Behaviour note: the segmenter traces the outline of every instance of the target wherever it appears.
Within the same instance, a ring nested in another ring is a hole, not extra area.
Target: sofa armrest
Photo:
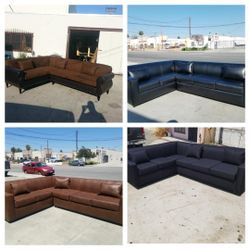
[[[134,99],[137,94],[138,96],[139,91],[138,93],[138,79],[130,77],[128,77],[128,103],[134,106]]]
[[[25,73],[24,71],[13,67],[7,66],[5,68],[5,80],[9,82],[18,83],[19,83],[25,79]]]
[[[137,182],[138,184],[138,171],[136,165],[136,163],[132,161],[128,160],[128,182],[133,185],[137,187],[138,186]]]
[[[10,222],[14,221],[16,216],[15,211],[14,195],[11,193],[9,193],[5,192],[5,220],[9,222]]]
[[[113,73],[109,73],[102,76],[99,76],[96,81],[97,81],[97,86],[96,84],[97,90],[98,95],[100,95],[105,92],[109,90],[113,84],[112,79],[114,78],[114,74]]]
[[[245,192],[245,163],[244,163],[238,166],[238,173],[236,179],[236,187],[235,185],[236,191],[235,189],[236,193],[236,194],[240,195]]]

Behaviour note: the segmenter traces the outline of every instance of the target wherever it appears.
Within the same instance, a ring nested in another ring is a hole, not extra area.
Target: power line
[[[152,20],[135,17],[129,16],[128,17],[135,20],[150,22],[153,23],[151,22],[156,23],[176,23],[181,22],[185,20],[188,20],[188,17],[186,17],[179,19],[170,21],[166,21]]]

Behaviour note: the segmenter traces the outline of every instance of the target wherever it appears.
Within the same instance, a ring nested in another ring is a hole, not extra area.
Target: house
[[[5,43],[6,57],[17,57],[25,55],[30,56],[59,55],[65,58],[78,59],[83,59],[79,56],[84,53],[95,55],[94,60],[98,63],[106,64],[112,66],[114,74],[122,74],[122,43],[123,39],[122,26],[123,24],[122,15],[98,14],[91,14],[69,13],[69,6],[65,5],[48,5],[44,6],[38,5],[8,5],[5,9]]]

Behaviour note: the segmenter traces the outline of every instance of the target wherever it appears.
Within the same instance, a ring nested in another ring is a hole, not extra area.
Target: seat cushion
[[[172,156],[156,158],[151,160],[151,162],[152,162],[158,165],[158,168],[163,169],[161,168],[166,168],[175,167],[176,165],[176,161],[177,159],[181,159],[186,156],[180,155],[172,155]]]
[[[158,165],[156,163],[150,162],[147,162],[138,164],[137,163],[138,175],[140,175],[140,176],[152,173],[158,170]]]
[[[197,86],[205,88],[214,89],[215,87],[215,81],[219,80],[219,78],[214,76],[207,75],[203,75],[199,74],[199,75],[194,74],[192,80],[193,78],[193,83],[196,87]]]
[[[120,198],[110,197],[111,196],[98,195],[90,202],[92,202],[92,206],[102,208],[109,210],[115,211],[119,211],[120,209],[121,202]]]
[[[176,165],[182,167],[189,168],[190,164],[197,159],[189,157],[183,157],[185,158],[177,159],[176,161]]]
[[[88,192],[81,191],[77,191],[71,194],[70,195],[70,199],[69,197],[70,201],[71,201],[82,204],[87,205],[91,205],[92,203],[92,201],[95,197],[96,199],[97,194]]]
[[[186,168],[200,172],[209,174],[212,167],[217,165],[217,164],[221,163],[220,161],[211,159],[201,158],[203,159],[193,159],[195,160],[186,165]]]
[[[238,171],[238,167],[236,165],[225,163],[219,163],[210,169],[210,173],[215,176],[217,176],[231,181],[235,180]]]
[[[39,201],[44,200],[48,198],[52,197],[52,193],[54,189],[55,188],[45,188],[47,189],[36,190],[38,191],[34,191],[31,193],[37,196],[37,200]]]
[[[53,197],[65,200],[69,200],[70,199],[70,195],[71,197],[75,192],[79,192],[77,190],[67,189],[53,189],[52,191]]]
[[[50,74],[50,67],[46,66],[45,67],[41,67],[35,68],[25,71],[25,80],[28,80],[33,79],[39,77],[45,76]]]
[[[75,81],[79,83],[86,84],[91,86],[96,87],[97,83],[97,81],[96,83],[98,77],[93,75],[83,74],[85,73],[79,73],[67,70],[65,73],[66,73],[65,78],[70,80]]]
[[[244,89],[243,82],[230,80],[228,79],[218,79],[220,80],[216,80],[215,85],[215,89],[220,90],[226,92],[237,94],[241,94],[240,95],[244,94]]]
[[[15,207],[18,208],[29,205],[30,204],[37,202],[39,199],[38,200],[38,195],[37,195],[33,192],[30,193],[22,194],[14,197],[14,199]]]

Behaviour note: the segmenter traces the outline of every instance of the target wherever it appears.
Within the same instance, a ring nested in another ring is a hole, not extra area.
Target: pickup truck
[[[145,135],[144,128],[128,128],[128,145],[129,149],[131,147],[139,147],[143,146],[143,145],[145,142]]]

